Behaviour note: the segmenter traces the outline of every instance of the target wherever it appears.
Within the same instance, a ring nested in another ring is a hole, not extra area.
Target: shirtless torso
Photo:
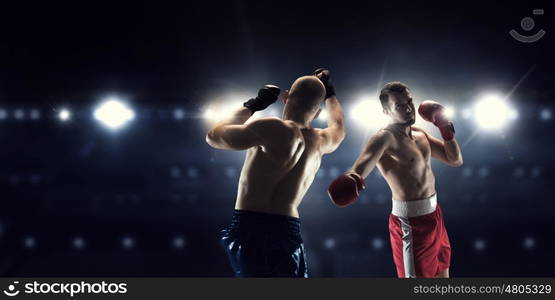
[[[436,208],[436,196],[435,179],[431,165],[431,157],[451,166],[459,166],[463,163],[459,147],[453,136],[454,132],[448,132],[449,125],[437,122],[433,124],[444,126],[442,133],[443,141],[430,135],[422,129],[412,126],[415,121],[415,108],[410,94],[404,85],[397,83],[389,83],[383,88],[380,100],[387,93],[387,102],[383,101],[384,112],[390,117],[391,122],[371,137],[352,167],[347,173],[352,175],[340,177],[335,185],[337,198],[337,186],[348,184],[354,187],[354,178],[366,178],[373,169],[377,166],[390,188],[393,202],[389,223],[390,235],[394,259],[399,277],[449,277],[450,246],[440,207]],[[438,117],[442,113],[439,104],[429,102],[422,107],[425,114],[424,120],[429,120],[433,109],[438,110]],[[388,86],[404,87],[404,91],[384,92]],[[353,196],[359,195],[351,193],[347,198],[352,202]]]
[[[408,201],[422,199],[435,194],[435,178],[431,166],[431,147],[426,134],[423,130],[415,127],[411,128],[411,136],[406,135],[401,132],[390,127],[387,127],[381,130],[388,140],[388,145],[378,162],[377,166],[387,182],[392,192],[392,198],[396,200],[403,200]]]
[[[319,168],[323,154],[322,146],[324,138],[322,134],[322,129],[316,128],[306,128],[292,121],[273,118],[258,120],[258,122],[265,122],[266,129],[264,134],[272,138],[271,143],[264,146],[259,146],[248,149],[239,181],[238,190],[235,208],[239,209],[299,217],[297,209],[314,178]]]
[[[209,132],[207,139],[210,145],[218,149],[239,150],[247,150],[246,156],[239,180],[235,209],[299,217],[297,209],[310,185],[313,181],[320,166],[322,155],[334,152],[344,138],[343,115],[339,102],[335,96],[326,99],[325,104],[328,115],[328,126],[324,128],[312,128],[309,122],[305,123],[288,119],[272,118],[262,118],[245,123],[250,118],[251,114],[246,108],[238,111],[228,124],[218,126]]]
[[[207,133],[206,141],[214,148],[230,150],[247,150],[239,181],[236,201],[231,224],[221,232],[221,241],[237,277],[308,277],[303,241],[300,232],[300,221],[298,207],[314,179],[324,154],[333,152],[344,138],[343,117],[341,106],[327,82],[329,78],[329,70],[317,70],[313,76],[304,76],[297,79],[285,94],[283,100],[285,105],[282,119],[278,118],[263,118],[247,122],[254,112],[263,109],[276,100],[279,89],[275,86],[267,85],[259,91],[258,96],[244,103],[244,108],[238,109],[230,119],[220,122]],[[324,98],[328,119],[328,128],[311,128],[311,123],[318,115],[321,103]]]

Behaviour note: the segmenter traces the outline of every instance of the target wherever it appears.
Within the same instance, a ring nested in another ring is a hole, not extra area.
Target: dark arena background
[[[262,85],[272,83],[286,90],[296,78],[322,66],[329,68],[346,116],[347,137],[336,152],[324,157],[320,169],[299,210],[311,277],[395,277],[387,224],[391,204],[391,192],[376,169],[367,179],[367,188],[357,203],[341,210],[333,205],[325,192],[330,181],[351,166],[368,138],[384,123],[377,92],[386,81],[402,81],[412,89],[416,103],[430,98],[448,106],[464,156],[464,165],[456,168],[433,162],[437,188],[452,246],[451,277],[477,277],[554,276],[555,174],[553,47],[555,9],[534,0],[516,4],[422,3],[294,2],[236,1],[171,4],[156,2],[79,1],[1,4],[0,17],[0,276],[143,276],[224,277],[233,275],[218,239],[219,231],[230,222],[245,152],[217,151],[204,142],[208,126],[254,95]],[[521,42],[509,33],[513,29],[523,37],[545,32],[537,41]],[[280,100],[258,116],[280,115],[283,105]],[[437,129],[418,118],[417,123],[439,138]],[[313,126],[325,127],[325,114]]]

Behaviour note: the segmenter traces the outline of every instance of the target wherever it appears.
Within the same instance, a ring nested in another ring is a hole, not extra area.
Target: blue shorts
[[[304,247],[300,232],[300,222],[298,218],[288,216],[239,210],[234,210],[232,222],[227,228],[221,231],[221,242],[227,254],[236,277],[308,277]]]

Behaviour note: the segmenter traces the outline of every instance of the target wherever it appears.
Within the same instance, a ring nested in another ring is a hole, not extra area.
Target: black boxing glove
[[[312,75],[317,77],[321,80],[324,85],[326,90],[326,94],[325,96],[326,100],[328,98],[336,95],[334,87],[331,83],[330,71],[324,68],[319,68],[314,71]]]
[[[256,98],[252,98],[247,101],[243,103],[243,106],[249,109],[254,115],[254,112],[263,110],[273,103],[276,102],[280,93],[280,88],[276,86],[272,85],[266,85],[258,91],[258,95]]]

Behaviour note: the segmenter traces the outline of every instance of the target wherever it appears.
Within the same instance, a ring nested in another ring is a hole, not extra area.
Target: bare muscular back
[[[313,181],[321,163],[322,153],[320,149],[321,140],[320,129],[300,127],[295,121],[279,120],[280,124],[268,129],[264,134],[272,137],[274,144],[266,146],[258,146],[248,149],[239,181],[237,198],[235,208],[240,209],[299,217],[297,209],[310,185]]]
[[[435,194],[435,178],[432,171],[431,164],[431,149],[430,144],[423,130],[413,127],[412,130],[412,138],[400,132],[387,128],[381,129],[388,132],[390,137],[390,143],[379,160],[377,166],[391,189],[393,199],[407,201],[423,199]]]

